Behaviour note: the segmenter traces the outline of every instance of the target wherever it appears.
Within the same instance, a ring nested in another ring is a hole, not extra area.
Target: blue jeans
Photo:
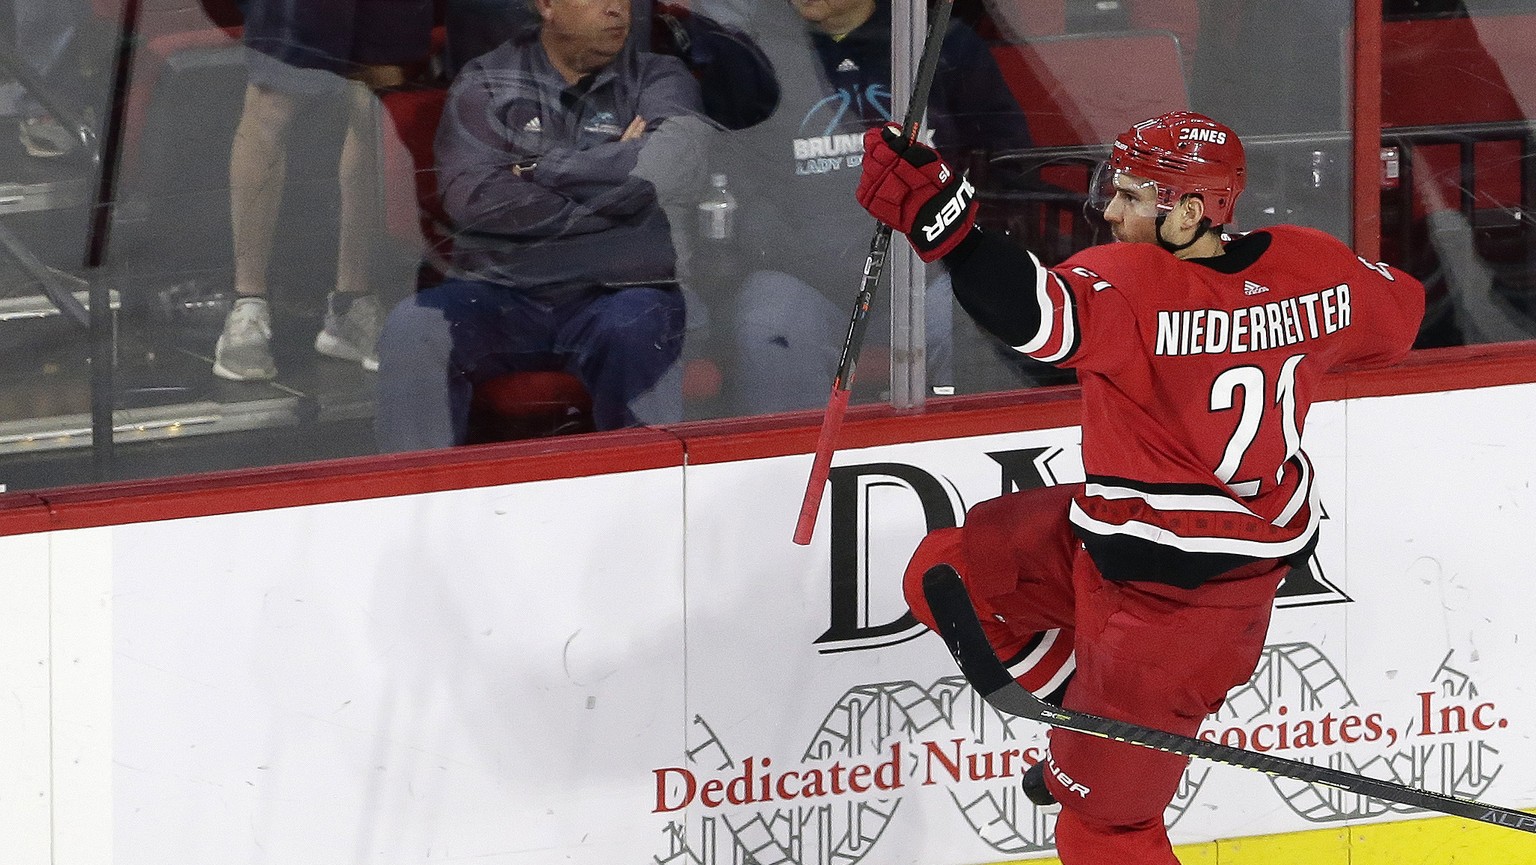
[[[451,279],[399,303],[389,314],[378,344],[380,363],[376,433],[380,449],[387,452],[446,447],[465,442],[473,385],[511,372],[562,370],[579,377],[592,397],[594,425],[601,430],[681,420],[682,408],[680,357],[684,335],[685,313],[682,292],[670,287],[636,286],[589,294],[551,306],[514,289],[477,280]]]
[[[851,309],[833,304],[819,291],[798,278],[779,271],[761,270],[750,273],[744,284],[734,325],[738,355],[739,409],[746,415],[813,408],[825,405],[847,332]],[[927,376],[930,387],[953,384],[952,295],[949,273],[941,272],[931,281],[925,294]],[[872,307],[864,344],[874,346],[890,346],[890,302],[882,296]]]

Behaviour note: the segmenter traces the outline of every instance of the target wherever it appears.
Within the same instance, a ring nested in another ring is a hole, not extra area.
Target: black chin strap
[[[1190,240],[1181,244],[1175,244],[1165,240],[1162,233],[1162,229],[1168,213],[1167,211],[1159,211],[1156,220],[1156,236],[1158,245],[1173,254],[1188,248],[1198,241],[1212,227],[1209,218],[1203,217],[1197,229]]]

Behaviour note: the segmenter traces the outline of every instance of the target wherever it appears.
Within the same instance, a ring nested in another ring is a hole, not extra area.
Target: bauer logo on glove
[[[932,147],[907,140],[898,127],[886,126],[868,130],[864,137],[864,160],[856,196],[859,203],[877,219],[906,235],[924,261],[934,261],[952,250],[966,235],[975,222],[975,189],[965,177],[954,172]]]
[[[962,217],[974,219],[970,211],[975,191],[967,178],[961,177],[958,188],[944,202],[931,222],[922,225],[923,240],[929,244],[934,244],[944,237],[944,233],[953,228]],[[958,242],[958,235],[954,240]]]

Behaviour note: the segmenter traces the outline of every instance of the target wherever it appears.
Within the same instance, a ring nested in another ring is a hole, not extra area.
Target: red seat
[[[451,248],[451,231],[446,214],[442,210],[437,192],[434,145],[436,129],[444,107],[447,91],[443,86],[398,89],[381,94],[381,103],[405,150],[387,146],[382,149],[383,176],[390,178],[402,177],[409,173],[414,179],[414,185],[408,190],[386,183],[385,196],[385,220],[390,236],[410,240],[414,229],[419,229],[427,246],[428,265],[436,268],[439,274],[446,272],[447,255]],[[402,164],[401,159],[408,159],[410,164]]]
[[[1536,68],[1529,62],[1530,46],[1536,39],[1536,15],[1516,14],[1461,18],[1388,21],[1382,28],[1382,127],[1427,126],[1494,121],[1522,121],[1536,114]],[[1517,207],[1521,203],[1521,142],[1510,140],[1478,144],[1472,161],[1479,207]],[[1425,146],[1421,152],[1445,200],[1456,201],[1460,195],[1460,158],[1454,145]],[[1416,197],[1413,204],[1415,216],[1423,215],[1423,198]]]
[[[186,52],[224,48],[239,43],[244,20],[233,0],[204,0],[200,3],[189,0],[92,0],[92,11],[103,26],[116,29],[122,26],[127,2],[135,2],[134,37],[137,43],[126,102],[122,165],[130,172],[142,166],[141,149],[150,112],[162,75]],[[238,63],[239,57],[231,54],[230,65]],[[231,110],[238,112],[238,104]]]
[[[173,32],[181,32],[209,27],[240,27],[243,23],[243,17],[236,0],[91,0],[92,13],[99,19],[114,24],[121,21],[128,2],[137,3],[138,33],[143,38]]]
[[[543,372],[535,371],[504,375],[477,385],[472,398],[467,443],[471,444],[539,437],[593,431],[591,398],[579,380],[564,372]]]
[[[1044,37],[1019,44],[994,45],[992,51],[1005,80],[1019,104],[1024,106],[1032,137],[1037,146],[1104,145],[1136,122],[1173,110],[1188,110],[1189,102],[1179,41],[1172,32],[1153,30]],[[1126,58],[1136,58],[1134,71],[1125,69]]]
[[[136,47],[123,101],[120,198],[137,203],[146,235],[122,246],[117,252],[139,256],[134,265],[152,273],[215,274],[229,267],[229,151],[241,114],[247,73],[241,40],[243,20],[234,0],[132,0]],[[103,28],[121,28],[129,0],[93,0],[93,9]],[[306,149],[302,152],[319,164],[340,157],[329,150]],[[434,41],[443,42],[440,27]]]
[[[971,4],[975,18],[973,29],[984,39],[990,41],[1016,41],[1064,33],[1066,29],[1066,0],[996,0],[983,4]],[[957,8],[956,17],[963,17]]]
[[[984,218],[1029,238],[1052,264],[1095,240],[1095,226],[1081,206],[1099,150],[1134,123],[1173,110],[1188,109],[1189,103],[1179,42],[1171,31],[1142,30],[1040,37],[1025,42],[993,45],[991,50],[1008,87],[1024,110],[1034,143],[1040,147],[1093,147],[1088,154],[1051,155],[1048,161],[1036,160],[1028,153],[1022,157],[1037,168],[1039,178],[1060,195],[1028,195],[1023,202],[1006,198],[983,201]],[[1126,71],[1127,58],[1135,58],[1133,74]]]
[[[1187,77],[1193,70],[1193,60],[1198,48],[1201,17],[1199,0],[1136,0],[1130,6],[1130,27],[1137,30],[1170,31],[1176,36],[1183,61],[1183,68]]]

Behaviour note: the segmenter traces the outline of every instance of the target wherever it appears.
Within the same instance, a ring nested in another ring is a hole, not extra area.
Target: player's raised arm
[[[1036,339],[1050,310],[1056,308],[1049,273],[1032,254],[975,226],[975,191],[966,177],[949,166],[936,150],[921,143],[907,141],[893,126],[866,132],[863,168],[856,196],[860,204],[877,219],[906,235],[922,259],[928,262],[942,259],[950,271],[956,300],[979,325],[1013,347],[1023,346]]]

